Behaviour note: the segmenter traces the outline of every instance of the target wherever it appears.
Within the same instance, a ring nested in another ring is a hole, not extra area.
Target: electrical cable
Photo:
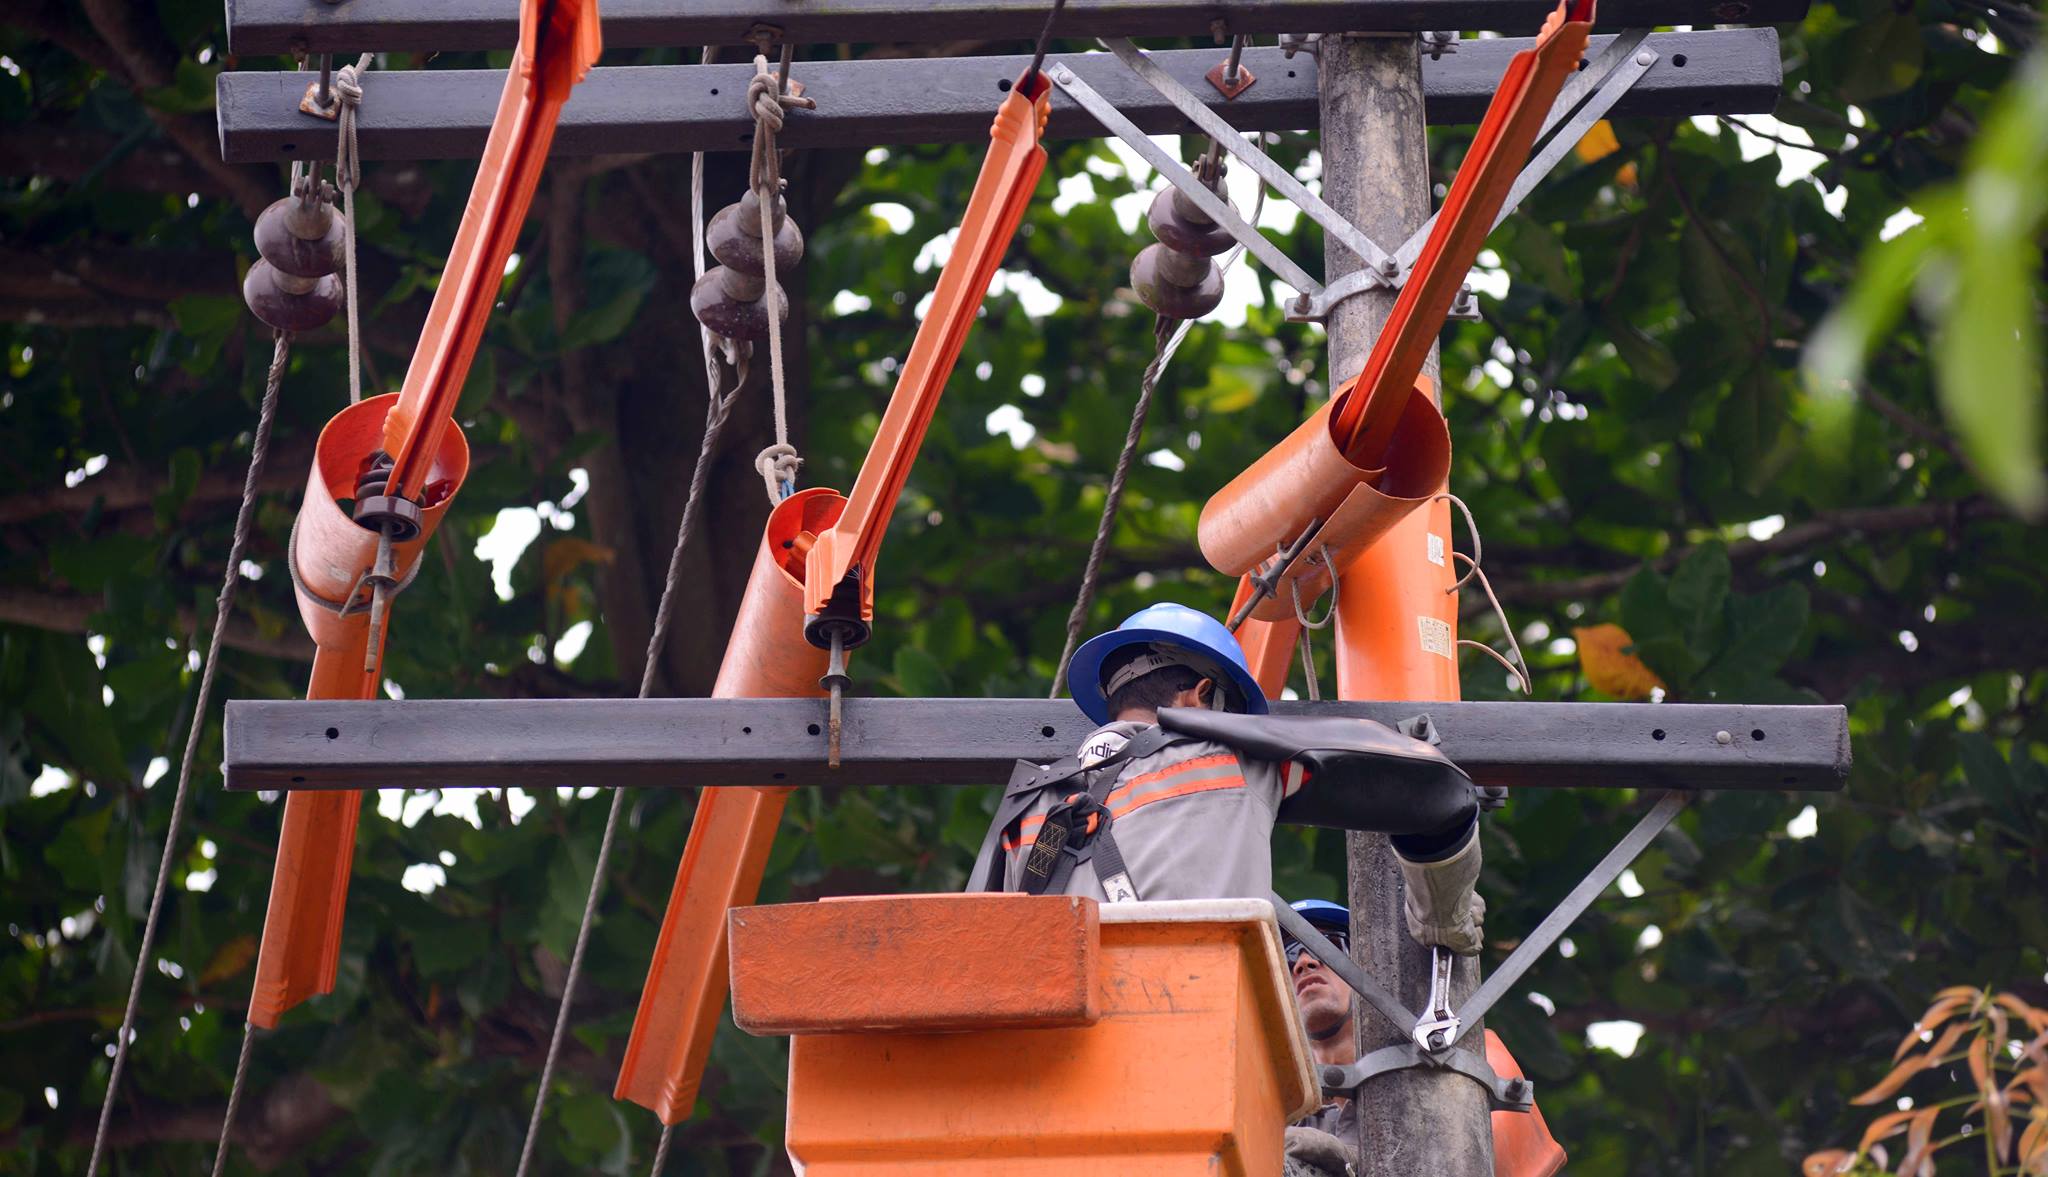
[[[273,331],[274,347],[252,444],[250,460],[223,575],[223,579],[178,776],[168,828],[115,1049],[114,1058],[86,1172],[91,1177],[98,1171],[136,1022],[144,977],[148,971],[182,831],[188,810],[193,769],[216,678],[222,639],[241,579],[240,568],[253,526],[255,505],[271,439],[282,380],[290,349],[290,334]]]

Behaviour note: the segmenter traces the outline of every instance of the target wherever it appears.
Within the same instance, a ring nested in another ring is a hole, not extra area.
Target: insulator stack
[[[1140,252],[1131,264],[1131,282],[1142,302],[1161,317],[1175,320],[1198,319],[1216,308],[1223,297],[1222,270],[1214,258],[1232,248],[1234,240],[1227,229],[1211,220],[1180,189],[1169,186],[1161,190],[1152,202],[1147,219],[1157,241]],[[1220,188],[1220,169],[1211,188]]]
[[[281,331],[302,332],[317,329],[330,321],[343,305],[344,292],[339,274],[343,264],[345,226],[342,215],[333,207],[333,192],[329,185],[303,182],[298,193],[273,203],[258,216],[253,235],[261,258],[250,268],[243,285],[245,300],[254,314],[267,325]]]
[[[758,195],[750,190],[738,202],[717,212],[707,227],[707,246],[720,264],[707,271],[693,286],[690,300],[692,312],[707,329],[722,338],[749,342],[767,340],[769,329],[765,261],[762,245],[762,207]],[[804,253],[804,238],[778,195],[772,208],[774,258],[778,287],[788,282]],[[773,312],[786,322],[789,309],[788,299],[778,294]]]

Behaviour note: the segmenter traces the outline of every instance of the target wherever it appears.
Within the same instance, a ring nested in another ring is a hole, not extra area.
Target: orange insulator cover
[[[1494,1177],[1552,1177],[1563,1169],[1567,1154],[1551,1134],[1540,1108],[1532,1107],[1528,1113],[1495,1111],[1491,1115],[1494,1149]],[[1485,1052],[1489,1066],[1502,1078],[1524,1077],[1522,1069],[1497,1034],[1488,1029],[1484,1034]]]
[[[1378,538],[1409,512],[1440,490],[1448,474],[1451,453],[1448,432],[1425,379],[1404,402],[1396,445],[1389,448],[1383,468],[1365,469],[1352,462],[1335,442],[1332,420],[1358,393],[1348,383],[1304,423],[1209,499],[1198,522],[1198,544],[1212,566],[1227,574],[1243,574],[1261,566],[1316,521],[1322,524],[1316,536],[1284,574],[1283,580],[1299,582],[1304,602],[1313,601],[1327,582],[1326,559],[1344,560]],[[1266,621],[1292,615],[1292,592],[1284,587],[1259,605],[1253,615]]]
[[[355,498],[356,481],[397,396],[393,394],[362,400],[338,413],[321,432],[294,532],[290,556],[301,617],[317,646],[308,699],[366,699],[375,697],[380,677],[364,670],[370,623],[368,612],[339,613],[328,604],[346,602],[375,557],[379,536],[354,522],[336,500]],[[251,1024],[270,1029],[293,1005],[333,987],[361,792],[293,792],[288,795],[249,1013]],[[467,441],[458,427],[444,433],[423,487],[420,535],[393,548],[399,576],[409,576],[468,473]]]
[[[521,7],[520,38],[464,214],[398,401],[385,422],[381,447],[395,459],[389,494],[413,498],[423,484],[441,433],[447,429],[543,169],[563,104],[600,55],[602,47],[597,0],[525,0]]]
[[[671,1126],[689,1117],[728,990],[726,910],[754,903],[789,788],[728,786],[703,788],[677,873],[615,1089],[615,1097],[645,1106]],[[847,501],[829,488],[810,488],[786,498],[771,513],[712,694],[716,697],[816,697],[824,693],[819,684],[828,655],[803,639],[803,557],[797,554],[798,539],[830,528]]]
[[[1543,25],[1533,47],[1514,55],[1438,212],[1437,219],[1356,382],[1360,393],[1340,410],[1331,428],[1342,449],[1365,464],[1378,464],[1390,445],[1403,405],[1402,392],[1414,383],[1478,254],[1566,78],[1579,67],[1594,17],[1595,0],[1562,0]]]
[[[837,525],[819,535],[808,555],[806,613],[819,614],[850,574],[860,571],[860,619],[872,619],[874,563],[890,518],[949,377],[995,273],[1024,214],[1047,158],[1040,142],[1049,113],[1051,83],[1042,74],[1018,81],[1000,106],[991,129],[991,144],[961,223],[959,234],[937,283],[932,304],[921,323],[884,416]]]

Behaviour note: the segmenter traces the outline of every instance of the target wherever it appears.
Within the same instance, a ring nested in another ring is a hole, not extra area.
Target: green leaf
[[[912,645],[899,648],[893,660],[893,672],[900,690],[907,697],[944,697],[951,692],[950,678],[935,657]]]
[[[1670,577],[1667,600],[1683,628],[1687,644],[1701,659],[1709,656],[1717,642],[1731,577],[1731,568],[1726,548],[1717,541],[1698,546],[1683,559]]]
[[[1920,21],[1910,8],[1891,12],[1859,23],[1848,39],[1843,54],[1849,65],[1837,88],[1843,102],[1860,103],[1898,93],[1913,85],[1922,70],[1925,54]]]
[[[1755,596],[1735,596],[1728,601],[1726,641],[1712,668],[1713,675],[1722,682],[1738,682],[1766,678],[1775,672],[1796,649],[1804,633],[1809,613],[1809,593],[1803,585],[1787,582]]]

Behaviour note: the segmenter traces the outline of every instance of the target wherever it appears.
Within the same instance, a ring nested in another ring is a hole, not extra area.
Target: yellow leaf
[[[1593,163],[1619,150],[1620,144],[1611,123],[1603,118],[1589,130],[1574,148],[1575,155],[1583,163]]]
[[[1638,168],[1635,161],[1630,161],[1625,163],[1616,171],[1615,178],[1617,184],[1632,191],[1638,188],[1639,180]]]
[[[1573,630],[1582,672],[1593,687],[1608,695],[1622,699],[1647,699],[1654,689],[1665,687],[1663,681],[1631,652],[1632,638],[1620,625],[1607,623]]]
[[[229,940],[218,949],[200,974],[201,987],[209,986],[237,975],[250,964],[257,952],[258,944],[257,937],[252,934],[245,934]]]
[[[565,578],[585,564],[608,565],[616,558],[613,549],[573,536],[568,536],[553,541],[544,549],[542,557],[542,578],[548,600],[553,605],[563,594]]]
[[[1802,1163],[1801,1170],[1802,1177],[1835,1177],[1839,1174],[1846,1172],[1855,1159],[1854,1154],[1842,1149],[1831,1149],[1809,1155]]]

